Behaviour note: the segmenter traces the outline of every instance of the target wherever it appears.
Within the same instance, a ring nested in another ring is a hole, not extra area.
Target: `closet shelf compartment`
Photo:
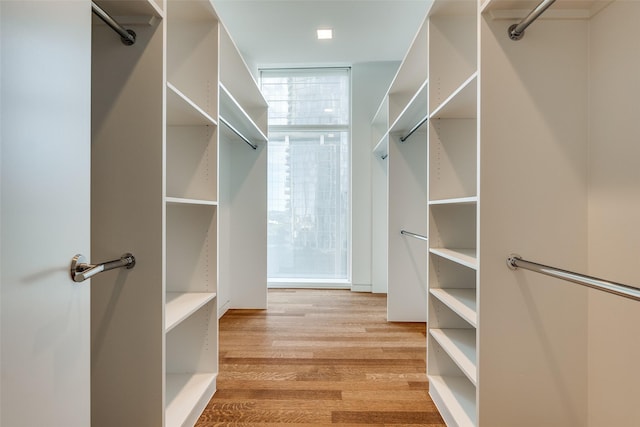
[[[477,269],[477,265],[478,263],[476,253],[476,249],[472,248],[430,248],[430,253],[450,260],[465,266],[473,269]]]
[[[428,376],[429,384],[429,393],[447,423],[463,427],[476,426],[476,389],[465,377],[459,376]]]
[[[209,373],[200,373],[196,374],[166,374],[166,395],[165,426],[180,426],[194,424],[216,389],[216,381],[217,375]]]
[[[166,197],[165,200],[167,204],[180,205],[192,205],[213,206],[217,206],[219,202],[211,200],[195,199],[175,197]]]
[[[471,197],[454,198],[446,199],[432,200],[427,203],[430,205],[451,205],[472,204],[476,204],[478,200],[477,196],[473,196]]]
[[[430,118],[435,119],[470,119],[477,118],[477,72],[474,72],[471,76],[464,81],[461,85],[438,106],[430,113]]]
[[[476,345],[476,338],[475,329],[430,329],[430,334],[439,344],[474,385],[477,385],[477,368]]]
[[[196,125],[205,126],[217,125],[216,120],[212,117],[169,82],[167,82],[167,125],[172,126],[192,126]]]
[[[221,82],[219,88],[220,115],[232,126],[255,144],[257,142],[266,142],[268,138],[254,121],[249,114],[232,95]]]
[[[477,306],[476,289],[474,288],[463,289],[459,288],[430,288],[430,294],[435,297],[472,326],[477,328]]]
[[[140,21],[136,18],[142,17],[151,17],[162,18],[164,17],[164,13],[160,6],[153,0],[135,0],[131,1],[113,0],[102,0],[95,3],[102,7],[122,25],[131,24],[132,17],[136,19],[136,23]]]
[[[428,80],[425,80],[415,94],[410,99],[408,103],[398,116],[394,123],[390,127],[389,132],[402,134],[399,136],[404,136],[421,120],[426,117],[428,113],[428,109],[427,105],[428,95],[427,91],[428,87]]]
[[[180,292],[168,292],[166,295],[165,318],[165,332],[168,332],[203,306],[216,297],[216,293],[202,293],[188,292],[184,293]]]

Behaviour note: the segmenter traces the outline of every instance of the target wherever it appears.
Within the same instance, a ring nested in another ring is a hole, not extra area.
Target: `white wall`
[[[372,236],[372,206],[372,192],[371,165],[373,160],[371,134],[371,122],[399,66],[400,62],[372,62],[352,65],[352,216],[352,290],[371,290],[371,275],[372,267],[371,258]]]
[[[640,39],[634,30],[640,20],[640,3],[633,1],[617,1],[593,18],[590,27],[590,73],[589,184],[589,275],[636,286],[640,286],[640,173],[640,124],[637,105],[640,95],[640,61],[638,55]],[[640,323],[640,303],[597,291],[589,291],[589,316],[588,359],[589,381],[589,427],[638,425],[640,418],[640,406],[636,403],[640,372],[636,364],[640,358],[640,342],[636,328]]]

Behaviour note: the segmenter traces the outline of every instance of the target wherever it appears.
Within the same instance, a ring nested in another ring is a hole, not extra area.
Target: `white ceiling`
[[[350,65],[355,63],[378,61],[401,61],[426,15],[428,0],[213,0],[222,21],[247,62],[253,67],[276,66]],[[317,28],[333,28],[334,40],[316,40]]]

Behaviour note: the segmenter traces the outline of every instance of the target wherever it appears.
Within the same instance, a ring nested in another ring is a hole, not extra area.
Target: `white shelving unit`
[[[267,262],[266,258],[267,236],[267,148],[267,103],[225,28],[221,25],[219,42],[220,56],[220,98],[219,109],[221,121],[219,138],[220,152],[219,166],[220,172],[220,281],[218,304],[220,317],[230,308],[244,308],[267,309]]]
[[[478,267],[477,232],[478,199],[477,160],[478,143],[477,138],[477,3],[473,1],[450,2],[435,0],[429,12],[429,77],[430,81],[429,178],[429,243],[430,263],[429,288],[431,297],[429,301],[427,374],[430,382],[429,392],[448,425],[471,426],[476,425],[478,372],[477,357],[477,329],[479,325],[476,272]]]
[[[426,242],[399,234],[402,229],[419,234],[427,234],[426,162],[427,138],[425,121],[428,113],[428,89],[426,51],[428,42],[426,24],[420,30],[414,39],[372,122],[372,131],[374,160],[372,165],[373,187],[373,226],[376,231],[373,235],[373,281],[372,288],[374,292],[388,292],[387,318],[391,321],[425,321],[427,292],[426,284],[427,272],[426,263],[415,263],[415,259],[423,259],[427,251]]]
[[[218,18],[209,1],[184,2],[176,0],[168,0],[166,21],[167,37],[166,189],[165,200],[166,241],[165,350],[165,426],[193,425],[216,389],[217,361],[217,317],[218,231],[218,140],[218,56]]]
[[[267,105],[209,0],[121,1],[102,0],[103,7],[115,18],[125,17],[139,37],[134,46],[124,47],[110,29],[94,21],[93,51],[93,195],[92,218],[93,255],[111,260],[114,251],[131,251],[138,260],[124,287],[120,280],[101,276],[93,282],[101,283],[92,296],[92,426],[134,425],[141,427],[193,426],[215,391],[218,368],[218,318],[236,295],[260,293],[255,288],[261,284],[266,305],[266,153]],[[221,123],[224,119],[260,146],[254,151],[242,142]],[[232,146],[242,147],[244,155],[254,156],[250,161],[237,159]],[[233,301],[238,308],[250,304],[239,297]],[[253,258],[252,268],[246,269],[245,260]]]
[[[542,425],[634,425],[640,422],[640,412],[626,393],[640,378],[626,369],[640,352],[631,324],[640,318],[628,302],[538,275],[507,269],[503,262],[512,252],[577,271],[601,272],[600,276],[625,277],[629,283],[640,283],[638,272],[621,264],[613,245],[622,244],[631,255],[638,238],[637,227],[619,224],[637,216],[637,168],[624,160],[638,149],[628,139],[637,132],[637,119],[629,114],[640,93],[633,89],[640,63],[637,57],[629,54],[638,38],[630,27],[640,16],[640,6],[633,1],[557,1],[526,32],[524,39],[514,42],[507,36],[507,28],[527,15],[539,1],[476,0],[463,1],[432,0],[424,26],[429,46],[420,53],[428,65],[426,90],[428,101],[428,285],[429,291],[427,361],[430,394],[449,426]],[[389,101],[387,109],[390,128],[401,123],[412,95],[405,94]],[[392,159],[395,133],[390,131],[389,150]],[[613,215],[612,203],[624,210]],[[389,216],[395,207],[388,202]],[[621,332],[610,335],[611,327]],[[388,175],[394,175],[391,162]]]

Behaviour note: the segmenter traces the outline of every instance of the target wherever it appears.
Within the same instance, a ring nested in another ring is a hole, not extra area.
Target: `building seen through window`
[[[350,87],[349,68],[281,70],[261,70],[261,86],[269,105],[268,208],[268,276],[270,280],[298,281],[349,280],[350,194]]]

